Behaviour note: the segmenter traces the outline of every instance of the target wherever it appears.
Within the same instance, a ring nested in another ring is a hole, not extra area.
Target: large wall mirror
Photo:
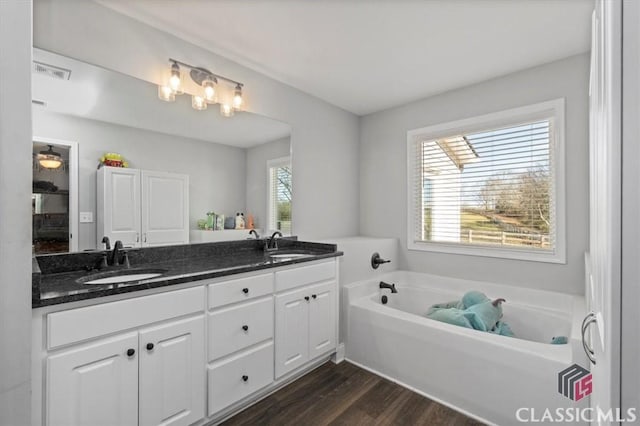
[[[232,117],[221,117],[218,107],[200,111],[191,108],[191,96],[179,96],[172,104],[158,100],[157,85],[40,49],[34,49],[33,96],[33,117],[34,187],[32,196],[34,232],[34,250],[39,253],[91,250],[102,247],[96,227],[97,206],[96,195],[96,175],[100,158],[106,153],[115,152],[122,155],[130,168],[187,174],[189,178],[189,224],[192,242],[244,238],[248,235],[225,238],[208,230],[215,239],[203,238],[197,223],[207,218],[207,212],[215,212],[229,217],[239,212],[252,216],[255,228],[266,234],[279,229],[284,235],[292,232],[291,209],[292,197],[291,128],[289,124],[248,112],[238,112]],[[58,168],[46,168],[39,160],[49,150],[61,155],[62,165]]]

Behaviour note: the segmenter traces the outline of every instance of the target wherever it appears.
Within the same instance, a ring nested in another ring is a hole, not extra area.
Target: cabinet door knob
[[[308,301],[310,300],[309,296],[305,296],[304,298],[307,302]]]
[[[133,349],[128,349],[126,353],[127,355],[127,356],[131,357],[135,354],[135,350]]]
[[[247,375],[243,375],[242,378],[243,381],[246,382],[248,381],[248,377]]]
[[[315,295],[314,293],[312,296],[313,299],[316,299],[317,297],[316,293]]]
[[[154,348],[154,344],[152,343],[147,343],[146,348],[149,352],[150,351]]]
[[[249,289],[247,288],[243,288],[242,291],[244,294],[248,294],[249,293]]]
[[[242,328],[244,331],[248,331],[249,328],[248,325],[243,325]]]

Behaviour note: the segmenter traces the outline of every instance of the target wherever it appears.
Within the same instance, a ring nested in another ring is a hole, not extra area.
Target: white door
[[[621,210],[621,163],[620,112],[621,43],[620,36],[621,8],[620,2],[597,0],[593,18],[592,53],[590,99],[590,251],[587,262],[587,280],[586,297],[590,312],[583,324],[583,337],[587,354],[591,359],[591,370],[593,377],[593,392],[591,396],[591,406],[606,411],[620,406],[619,384],[620,380],[619,360],[620,354],[620,302]],[[598,425],[607,423],[596,421]]]
[[[121,240],[125,247],[140,247],[140,207],[141,203],[140,184],[140,170],[112,167],[102,167],[98,173],[98,189],[103,195],[98,197],[98,230],[97,241],[99,246],[103,236],[107,235],[113,244],[117,240]]]
[[[139,426],[164,425],[189,425],[204,417],[205,391],[204,316],[199,316],[175,321],[165,324],[142,329],[139,335],[140,348],[139,401]]]
[[[335,283],[331,282],[310,288],[311,296],[312,297],[309,305],[309,358],[312,359],[336,348],[336,306]]]
[[[150,246],[174,244],[185,244],[189,242],[189,176],[171,173],[151,171],[142,171],[142,246]]]
[[[110,426],[114,425],[125,426],[136,426],[138,422],[138,334],[134,332],[102,340],[51,356],[47,359],[46,400],[46,426]]]
[[[308,350],[309,306],[312,292],[307,288],[276,296],[275,355],[275,373],[276,379],[304,364],[309,358]]]

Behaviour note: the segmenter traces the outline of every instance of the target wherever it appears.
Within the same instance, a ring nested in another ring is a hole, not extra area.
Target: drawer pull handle
[[[243,288],[242,291],[244,294],[248,294],[249,293],[249,289],[247,288]]]
[[[316,299],[317,297],[316,293],[315,295],[314,293],[312,296],[313,299]]]
[[[247,375],[243,375],[242,378],[243,381],[246,382],[248,381],[248,377]]]
[[[153,343],[149,343],[146,345],[146,349],[149,351],[153,350],[154,346],[154,344]]]
[[[310,300],[309,296],[305,296],[304,298],[307,302],[308,301]]]
[[[128,357],[130,357],[134,356],[135,352],[135,350],[133,349],[128,349],[126,353]]]
[[[249,328],[248,325],[243,325],[242,328],[244,331],[248,331]]]

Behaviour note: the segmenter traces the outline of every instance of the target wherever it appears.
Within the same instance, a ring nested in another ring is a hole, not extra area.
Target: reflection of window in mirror
[[[292,181],[291,160],[289,156],[281,158],[270,160],[267,163],[269,181],[267,198],[268,200],[268,224],[269,232],[279,231],[286,235],[291,234],[291,213],[292,191]]]

